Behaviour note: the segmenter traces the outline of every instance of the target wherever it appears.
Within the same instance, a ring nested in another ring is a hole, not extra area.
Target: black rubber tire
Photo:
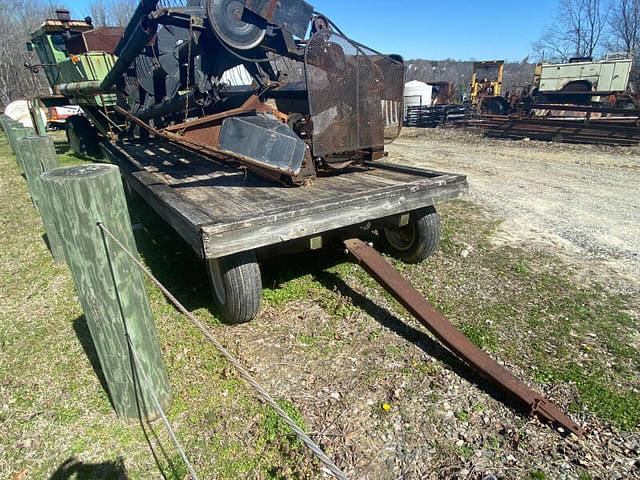
[[[434,253],[440,243],[441,231],[441,224],[439,215],[434,207],[430,206],[410,213],[409,225],[402,227],[384,228],[379,234],[384,250],[390,255],[407,263],[414,264],[420,263]]]
[[[66,134],[69,147],[74,154],[81,156],[87,155],[96,157],[100,156],[100,151],[99,144],[100,140],[98,131],[89,121],[85,116],[75,115],[70,117],[66,120],[65,127]]]
[[[507,101],[502,97],[491,97],[486,99],[482,102],[481,109],[481,113],[484,115],[506,115],[509,113],[510,107]]]
[[[213,296],[220,308],[224,322],[231,324],[240,324],[247,323],[254,319],[260,311],[262,296],[262,280],[259,266],[254,252],[245,252],[220,259],[208,259],[208,267],[211,286]]]

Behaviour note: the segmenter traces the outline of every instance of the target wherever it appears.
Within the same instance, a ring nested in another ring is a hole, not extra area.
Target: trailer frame
[[[343,172],[321,176],[308,186],[287,188],[203,156],[167,142],[147,141],[134,142],[104,142],[101,146],[108,158],[120,166],[128,186],[144,199],[190,246],[201,259],[215,259],[248,251],[269,250],[286,245],[285,251],[303,248],[314,250],[328,244],[326,239],[338,231],[348,229],[370,230],[382,226],[398,225],[407,220],[402,217],[409,212],[454,199],[467,190],[466,176],[401,166],[386,162],[370,162]]]

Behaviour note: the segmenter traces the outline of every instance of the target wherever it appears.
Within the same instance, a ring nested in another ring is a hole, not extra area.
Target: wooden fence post
[[[0,114],[0,124],[5,132],[6,134],[7,126],[8,124],[11,119],[7,115],[3,114]]]
[[[55,263],[65,263],[63,243],[59,233],[59,228],[56,224],[56,217],[51,205],[43,191],[42,181],[40,177],[42,173],[58,167],[58,161],[53,140],[47,136],[31,136],[21,138],[18,142],[18,147],[22,160],[25,176],[33,202],[41,216],[47,237],[48,244]]]
[[[137,252],[119,170],[115,165],[96,164],[50,170],[41,175],[48,199],[54,208],[65,248],[65,254],[104,374],[115,410],[119,417],[130,419],[138,417],[156,418],[159,413],[143,380],[144,376],[149,379],[153,391],[164,410],[171,404],[171,393],[168,378],[162,361],[157,334],[141,272],[126,255],[98,226],[99,221],[132,252]],[[137,356],[135,363],[127,335]],[[139,374],[140,369],[144,369],[145,375]]]
[[[29,101],[29,110],[33,121],[34,129],[35,133],[40,136],[45,136],[47,133],[46,116],[43,120],[44,113],[40,105],[39,97],[35,97]]]
[[[23,127],[20,123],[15,121],[9,117],[6,117],[3,123],[3,127],[11,148],[15,154],[14,143],[15,129]]]
[[[22,153],[19,148],[18,141],[22,138],[26,136],[30,136],[34,135],[34,130],[30,127],[23,127],[18,121],[16,125],[10,125],[8,130],[10,143],[13,151],[16,156],[17,162],[24,173],[24,167],[22,163]]]

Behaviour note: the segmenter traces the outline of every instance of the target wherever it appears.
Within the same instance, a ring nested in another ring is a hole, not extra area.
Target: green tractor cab
[[[48,81],[53,95],[39,97],[36,103],[46,107],[62,106],[72,104],[80,106],[86,116],[74,116],[67,120],[66,129],[71,149],[78,154],[98,154],[98,133],[107,136],[120,127],[113,119],[112,110],[116,103],[116,93],[98,92],[86,87],[94,84],[98,85],[102,82],[118,58],[113,52],[125,29],[118,27],[94,27],[89,16],[84,20],[71,20],[68,10],[56,10],[57,18],[45,20],[39,29],[31,34],[31,41],[27,45],[28,50],[35,51],[41,64],[27,66],[36,73],[42,69]]]

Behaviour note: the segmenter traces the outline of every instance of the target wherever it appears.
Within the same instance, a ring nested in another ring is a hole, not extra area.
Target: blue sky
[[[531,45],[540,35],[556,9],[558,0],[539,0],[535,2],[496,0],[486,3],[468,0],[441,0],[401,1],[379,0],[360,1],[350,0],[310,0],[316,9],[329,16],[348,35],[358,41],[386,53],[400,53],[407,59],[415,58],[438,59],[450,58],[459,59],[502,59],[519,61],[531,53]],[[86,0],[68,0],[64,2],[72,8],[77,16],[87,15]]]

